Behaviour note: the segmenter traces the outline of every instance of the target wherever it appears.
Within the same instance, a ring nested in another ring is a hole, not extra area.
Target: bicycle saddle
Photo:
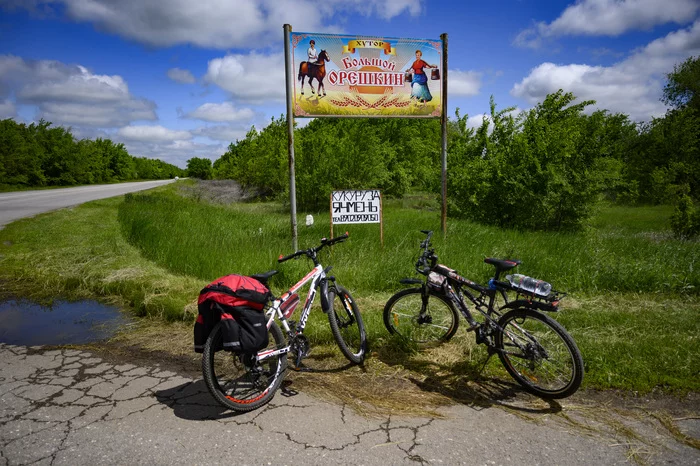
[[[522,262],[519,260],[486,258],[484,260],[485,263],[493,265],[496,267],[497,272],[502,272],[507,271],[515,267]]]
[[[250,277],[255,279],[262,283],[263,285],[268,286],[267,282],[271,277],[278,273],[278,271],[276,270],[272,270],[267,272],[258,274],[250,275]]]

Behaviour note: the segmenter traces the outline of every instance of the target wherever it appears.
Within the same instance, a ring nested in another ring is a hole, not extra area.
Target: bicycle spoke
[[[510,374],[527,389],[541,396],[556,397],[568,396],[577,389],[581,382],[583,367],[581,357],[572,339],[560,325],[543,315],[531,310],[516,310],[505,314],[499,322],[499,330],[496,343],[500,349],[499,357]]]

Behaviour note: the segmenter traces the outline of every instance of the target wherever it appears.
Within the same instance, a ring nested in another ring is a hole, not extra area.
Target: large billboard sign
[[[353,117],[409,117],[440,118],[442,111],[442,40],[393,38],[294,32],[290,32],[292,68],[294,74],[293,111],[295,117],[317,117],[330,116]]]

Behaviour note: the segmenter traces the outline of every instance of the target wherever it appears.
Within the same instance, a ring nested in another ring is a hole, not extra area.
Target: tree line
[[[600,110],[588,114],[585,110],[595,101],[577,102],[576,96],[562,90],[549,95],[531,110],[517,113],[514,108],[498,109],[492,97],[489,114],[478,128],[467,127],[467,115],[456,114],[448,123],[448,198],[450,215],[470,218],[483,223],[527,229],[565,230],[580,228],[589,216],[594,204],[602,198],[625,204],[685,203],[685,229],[700,228],[700,217],[693,207],[700,198],[700,59],[695,56],[676,66],[669,75],[662,100],[672,107],[664,117],[640,124],[631,121],[627,115]],[[317,211],[326,209],[331,190],[380,188],[384,195],[400,197],[412,189],[439,194],[441,181],[440,128],[438,120],[408,119],[361,119],[321,118],[295,130],[296,183],[297,203],[302,210]],[[261,131],[252,128],[243,139],[230,144],[227,151],[210,166],[203,167],[203,177],[236,180],[246,187],[259,189],[263,195],[285,199],[289,196],[287,123],[284,117],[275,118]]]
[[[62,127],[52,127],[52,123],[42,120],[37,123],[26,124],[17,122],[12,119],[0,120],[0,186],[20,188],[28,187],[68,186],[149,179],[166,179],[185,175],[185,171],[171,164],[158,160],[131,156],[122,143],[116,144],[109,139],[76,139],[69,130]]]

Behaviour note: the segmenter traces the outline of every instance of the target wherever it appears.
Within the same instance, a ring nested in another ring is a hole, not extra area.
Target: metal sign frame
[[[304,44],[309,45],[311,40],[333,38],[341,42],[340,57],[346,50],[349,57],[357,53],[358,49],[368,49],[379,57],[359,56],[368,60],[348,61],[343,65],[351,65],[347,69],[358,68],[351,71],[364,72],[372,72],[376,70],[360,69],[368,66],[385,65],[393,73],[398,67],[398,63],[395,59],[392,66],[388,66],[392,53],[397,54],[396,46],[404,47],[406,43],[421,41],[433,47],[439,47],[440,64],[438,69],[440,74],[439,112],[418,112],[414,115],[392,115],[396,117],[406,117],[441,118],[442,191],[441,227],[444,236],[446,233],[447,193],[447,82],[448,76],[447,53],[448,34],[442,34],[439,41],[432,41],[425,39],[406,39],[360,36],[343,36],[318,33],[301,33],[293,36],[291,24],[284,24],[286,92],[289,151],[290,191],[290,207],[293,249],[297,251],[298,243],[296,208],[294,141],[294,118],[298,110],[294,101],[298,91],[301,97],[301,89],[297,90],[296,81],[301,81],[301,68],[294,81],[294,69],[296,55],[292,51]],[[324,114],[312,114],[302,108],[305,117],[342,116],[367,117],[389,117],[378,112],[369,111],[383,95],[372,100],[362,97],[365,103],[369,104],[357,114],[336,115],[328,113]],[[370,82],[369,74],[362,79],[358,73],[355,77],[355,91],[350,90],[351,82],[346,83],[350,92],[359,95],[360,82],[369,86],[376,85],[378,81]],[[316,88],[314,100],[318,103],[328,96],[325,86]],[[392,89],[401,79],[395,75],[390,82]],[[383,53],[386,57],[378,61],[370,61],[380,58]],[[388,87],[383,79],[381,86]],[[319,90],[326,94],[319,96]],[[419,59],[414,50],[414,58]]]

